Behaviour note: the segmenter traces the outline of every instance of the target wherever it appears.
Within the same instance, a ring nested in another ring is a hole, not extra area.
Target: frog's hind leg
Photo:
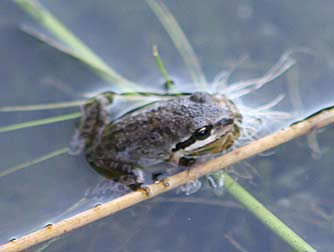
[[[135,190],[141,187],[145,182],[145,175],[143,170],[135,164],[130,162],[127,160],[120,160],[116,161],[112,159],[104,158],[98,158],[101,157],[99,150],[94,152],[90,152],[86,153],[87,160],[91,165],[95,171],[107,179],[112,180],[123,185],[132,190]]]
[[[81,108],[81,112],[82,114],[79,126],[77,130],[70,143],[70,154],[75,155],[80,154],[85,147],[91,147],[98,141],[98,137],[100,132],[109,121],[109,113],[107,109],[108,105],[112,104],[115,93],[111,92],[106,92],[92,98],[85,103]]]

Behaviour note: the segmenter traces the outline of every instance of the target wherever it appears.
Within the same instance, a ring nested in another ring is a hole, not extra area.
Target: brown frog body
[[[89,101],[83,107],[83,114],[78,132],[84,142],[84,149],[88,162],[98,170],[110,174],[114,177],[125,175],[135,181],[139,181],[138,169],[144,169],[148,166],[153,166],[163,161],[183,164],[187,160],[206,153],[217,153],[229,147],[239,135],[239,125],[242,119],[239,111],[232,102],[222,95],[211,95],[205,92],[197,92],[190,95],[176,96],[170,99],[155,102],[125,114],[110,123],[106,107],[112,100],[112,93],[104,93]]]

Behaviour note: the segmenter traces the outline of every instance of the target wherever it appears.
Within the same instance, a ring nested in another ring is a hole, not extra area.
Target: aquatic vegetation
[[[231,98],[236,99],[236,103],[240,107],[241,111],[247,111],[245,114],[249,115],[249,118],[245,120],[245,125],[240,125],[242,132],[241,140],[248,141],[258,136],[257,135],[260,124],[258,118],[264,119],[266,114],[266,116],[274,118],[278,116],[286,116],[286,114],[275,112],[268,113],[267,110],[275,106],[281,98],[281,96],[279,96],[273,101],[259,108],[253,109],[241,105],[238,98],[260,88],[265,84],[278,77],[292,66],[294,62],[289,53],[284,55],[280,61],[262,77],[248,82],[241,82],[231,85],[226,85],[225,81],[229,79],[221,73],[215,80],[213,86],[208,86],[208,83],[201,73],[202,71],[196,65],[196,69],[190,69],[190,72],[195,83],[198,83],[198,87],[203,86],[224,93],[226,92]],[[31,122],[19,125],[3,128],[3,131],[15,130],[21,128],[45,124],[58,121],[75,118],[81,116],[77,112],[64,117],[53,118],[35,122]],[[198,61],[192,51],[186,48],[181,49],[180,45],[188,45],[187,40],[181,39],[183,42],[178,45],[177,46],[181,52],[188,51],[185,54],[184,60],[192,59],[192,61]],[[172,27],[169,31],[177,31],[178,35],[170,32],[174,42],[174,43],[178,43],[177,37],[182,34],[182,30],[174,28],[176,22],[168,23],[165,21],[165,27]],[[66,107],[68,105],[73,105],[73,103],[69,104],[59,103],[61,104],[45,105],[46,106],[40,105],[30,107],[30,109],[42,109]],[[166,10],[164,5],[152,1],[148,1],[153,9],[158,13],[162,10]],[[37,159],[30,162],[34,164],[45,160],[54,155],[46,155],[46,157]],[[168,181],[163,181],[162,185],[168,188],[170,186]],[[166,71],[164,75],[167,83],[171,84]],[[10,171],[14,171],[29,165],[21,165]],[[55,155],[64,153],[66,149],[62,149],[62,152],[55,152]],[[81,105],[83,101],[74,102],[75,105]],[[228,175],[223,179],[231,182],[230,178]],[[103,209],[105,206],[97,206],[96,209]],[[18,110],[21,108],[16,106],[11,109]],[[172,16],[168,16],[169,20],[173,20]],[[8,111],[12,108],[8,108],[8,107],[3,109]],[[93,68],[98,68],[96,65],[92,64]],[[97,71],[100,72],[106,72],[105,67],[103,71]],[[108,70],[110,75],[113,71]],[[127,83],[127,81],[119,82],[120,83]],[[50,227],[51,230],[56,225]],[[312,247],[307,250],[312,251]],[[159,68],[162,69],[161,63]],[[147,192],[149,197],[150,192]],[[123,88],[127,86],[122,85]],[[128,82],[132,84],[134,82]],[[173,187],[177,185],[172,185]]]

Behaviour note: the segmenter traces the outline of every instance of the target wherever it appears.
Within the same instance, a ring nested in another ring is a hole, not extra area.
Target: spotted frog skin
[[[106,92],[88,101],[82,108],[83,115],[78,129],[78,133],[83,141],[84,152],[89,163],[99,171],[114,178],[124,176],[134,183],[142,182],[138,173],[138,168],[143,169],[148,166],[153,166],[163,161],[186,165],[190,163],[198,156],[208,153],[218,153],[231,146],[239,134],[239,126],[241,122],[241,114],[234,104],[223,95],[211,95],[205,92],[197,92],[190,95],[175,96],[170,99],[154,102],[133,111],[127,113],[115,120],[110,122],[107,107],[113,101],[113,93]]]

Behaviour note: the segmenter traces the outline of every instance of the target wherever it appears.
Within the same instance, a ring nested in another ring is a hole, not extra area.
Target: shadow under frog
[[[230,147],[239,136],[239,128],[242,117],[234,103],[225,96],[220,94],[210,94],[206,92],[197,92],[192,94],[176,95],[172,96],[168,99],[154,102],[129,112],[110,122],[107,106],[112,103],[115,93],[105,92],[87,101],[82,107],[82,117],[75,136],[76,141],[72,142],[72,153],[79,153],[83,150],[89,163],[101,174],[133,189],[138,188],[146,182],[142,173],[151,167],[156,167],[162,163],[168,163],[175,166],[189,166],[193,164],[198,156],[211,153],[218,153]],[[152,179],[156,179],[158,173],[152,171]]]

